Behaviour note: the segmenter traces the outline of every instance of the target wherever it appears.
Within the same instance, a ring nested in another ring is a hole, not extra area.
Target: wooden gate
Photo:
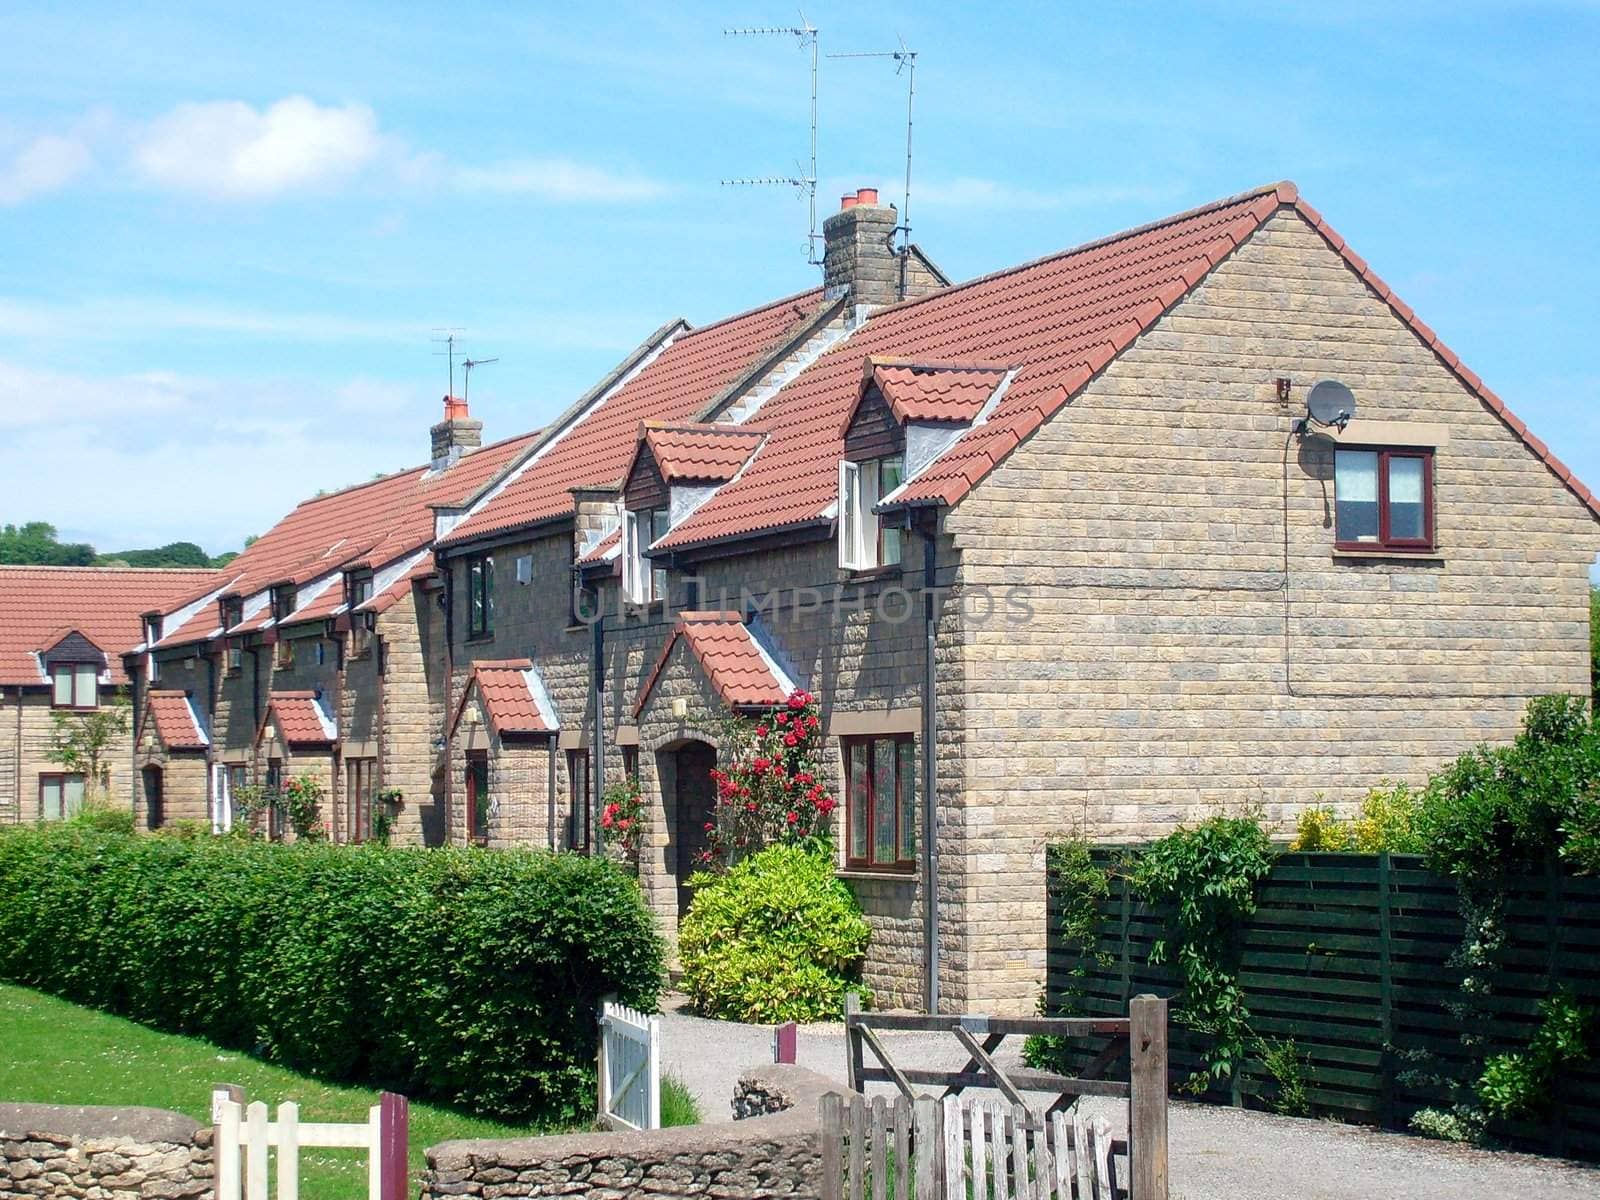
[[[214,1126],[215,1200],[267,1200],[270,1191],[279,1200],[299,1200],[299,1152],[302,1147],[363,1149],[368,1152],[368,1200],[408,1200],[408,1105],[405,1097],[384,1091],[365,1123],[301,1123],[297,1103],[280,1103],[275,1120],[269,1120],[268,1106],[260,1100],[244,1105],[242,1089],[224,1086],[213,1091],[212,1113]],[[269,1186],[269,1153],[275,1149],[275,1186]]]
[[[824,1200],[1040,1200],[1115,1200],[1127,1194],[1118,1187],[1109,1125],[1102,1118],[1093,1122],[1056,1110],[1043,1119],[1028,1109],[993,1101],[964,1104],[956,1097],[919,1097],[914,1104],[901,1095],[889,1103],[884,1097],[842,1096],[830,1093],[819,1102]]]
[[[878,1014],[860,1012],[854,993],[846,996],[847,1076],[851,1089],[860,1094],[870,1082],[894,1084],[904,1102],[915,1104],[919,1097],[913,1085],[935,1085],[944,1089],[941,1101],[947,1103],[969,1088],[996,1089],[1004,1098],[1011,1125],[1020,1119],[1026,1135],[1043,1134],[1051,1171],[1069,1156],[1049,1143],[1059,1118],[1083,1095],[1128,1100],[1128,1139],[1098,1138],[1092,1124],[1081,1138],[1071,1138],[1073,1156],[1108,1160],[1105,1178],[1115,1178],[1114,1156],[1127,1158],[1126,1185],[1132,1200],[1167,1200],[1167,1007],[1165,999],[1148,995],[1134,997],[1127,1018],[992,1018],[985,1016]],[[993,1057],[1008,1036],[1106,1037],[1106,1043],[1076,1077],[1025,1069],[1002,1070]],[[930,1070],[899,1064],[892,1057],[878,1031],[950,1032],[969,1056],[965,1066],[955,1071]],[[1128,1061],[1128,1082],[1101,1078],[1106,1069],[1125,1055]],[[1055,1093],[1055,1099],[1036,1112],[1022,1092]],[[1030,1174],[1020,1178],[1040,1178],[1037,1153]],[[869,1050],[879,1065],[868,1066],[864,1052]],[[1097,1196],[1092,1192],[1073,1193],[1083,1200]],[[965,1125],[969,1136],[977,1126]],[[875,1189],[874,1200],[885,1200]]]
[[[660,1128],[660,1037],[659,1018],[641,1013],[620,1004],[607,1001],[602,1005],[598,1071],[600,1120],[615,1129],[638,1130]]]

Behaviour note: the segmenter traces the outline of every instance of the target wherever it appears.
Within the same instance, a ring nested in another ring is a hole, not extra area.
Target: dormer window
[[[85,663],[57,663],[51,667],[52,693],[52,707],[67,709],[92,709],[98,707],[98,689],[100,669],[97,665]]]
[[[224,631],[232,628],[240,623],[243,617],[243,599],[234,598],[225,600],[220,603],[220,620]]]
[[[354,609],[372,599],[374,586],[373,575],[369,572],[357,575],[350,575],[346,577],[346,591],[347,603],[350,608]]]
[[[271,600],[273,619],[276,623],[289,619],[296,607],[296,589],[291,585],[281,585],[272,589]]]
[[[663,507],[624,511],[622,537],[622,588],[625,599],[634,604],[646,604],[666,599],[668,587],[667,568],[656,566],[644,553],[656,541],[666,536],[670,528],[670,509]]]
[[[866,570],[900,564],[902,550],[902,530],[872,511],[879,501],[899,487],[904,478],[904,455],[898,453],[861,462],[841,461],[839,482],[838,559],[840,567],[850,570]]]

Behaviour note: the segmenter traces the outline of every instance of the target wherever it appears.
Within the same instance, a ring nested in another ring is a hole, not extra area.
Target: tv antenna
[[[434,356],[447,356],[448,364],[448,387],[447,396],[454,397],[454,385],[455,351],[461,335],[465,330],[461,327],[435,327],[432,331],[434,335],[431,340],[434,345],[445,347],[433,351]]]
[[[726,179],[720,181],[723,186],[791,186],[807,196],[808,216],[807,261],[812,265],[821,265],[822,260],[817,253],[818,238],[816,205],[817,155],[818,29],[811,25],[801,10],[798,25],[790,26],[724,28],[723,36],[793,36],[801,50],[810,49],[810,148],[809,171],[802,174],[798,165],[796,175],[787,177],[774,176]]]
[[[468,401],[470,392],[470,374],[474,368],[499,362],[498,357],[474,360],[469,357],[463,360],[464,373],[463,402]]]
[[[907,47],[903,38],[899,38],[898,50],[879,52],[853,52],[830,54],[828,58],[849,59],[877,58],[894,60],[896,75],[905,72],[908,86],[907,103],[905,172],[904,191],[897,230],[902,236],[900,254],[907,255],[910,242],[909,198],[911,189],[913,137],[914,87],[915,66],[918,52]]]

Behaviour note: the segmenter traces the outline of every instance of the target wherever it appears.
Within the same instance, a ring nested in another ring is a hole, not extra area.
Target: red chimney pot
[[[863,187],[858,189],[856,196],[856,203],[866,205],[877,205],[879,198],[879,190],[874,187]]]
[[[469,410],[468,403],[462,399],[448,396],[444,397],[445,415],[445,420],[464,420],[469,418]]]
[[[841,196],[841,202],[840,211],[845,211],[854,207],[858,202],[858,196],[854,193]]]

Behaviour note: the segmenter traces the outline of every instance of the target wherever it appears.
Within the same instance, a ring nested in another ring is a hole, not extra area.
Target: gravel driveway
[[[1174,1102],[1169,1115],[1171,1194],[1174,1200],[1365,1200],[1381,1195],[1415,1200],[1502,1200],[1507,1197],[1600,1200],[1600,1170],[1537,1157],[1480,1151],[1332,1122],[1283,1118],[1264,1113]],[[704,1020],[682,1012],[678,997],[664,1003],[662,1068],[680,1078],[697,1097],[706,1121],[731,1121],[730,1098],[740,1069],[771,1061],[771,1028]],[[843,1031],[837,1023],[801,1027],[798,1040],[799,1065],[843,1082],[845,1058]],[[879,1035],[909,1064],[954,1070],[967,1058],[949,1035],[891,1033]],[[1126,1105],[1110,1100],[1085,1100],[1119,1130],[1125,1130]],[[1002,1066],[1016,1057],[1001,1053]]]

